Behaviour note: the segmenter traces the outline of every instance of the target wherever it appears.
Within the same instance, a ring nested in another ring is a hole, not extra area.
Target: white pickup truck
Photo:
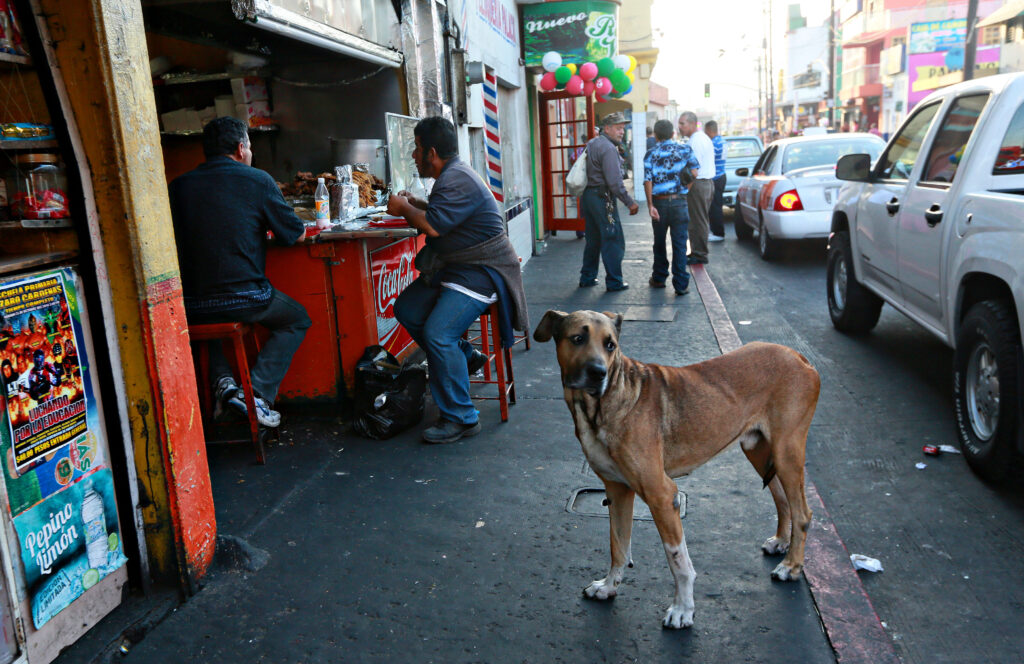
[[[884,302],[911,318],[954,349],[953,381],[957,427],[962,450],[970,466],[981,476],[997,480],[1005,474],[1016,451],[1024,453],[1024,362],[1021,331],[1024,326],[1024,74],[1005,74],[957,84],[933,93],[918,104],[873,165],[867,155],[846,155],[837,162],[837,177],[845,182],[833,211],[827,263],[827,301],[832,322],[839,331],[864,334],[875,327]]]

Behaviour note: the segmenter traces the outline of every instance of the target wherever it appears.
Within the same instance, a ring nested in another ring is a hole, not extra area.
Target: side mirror
[[[866,182],[870,180],[871,157],[867,154],[849,154],[843,156],[838,160],[836,168],[836,177],[840,180]]]
[[[745,168],[736,169],[735,174],[740,177],[747,177],[749,174],[749,169],[744,167]]]

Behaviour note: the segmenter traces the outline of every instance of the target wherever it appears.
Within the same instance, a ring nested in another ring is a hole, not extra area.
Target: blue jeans
[[[473,346],[461,337],[470,326],[490,305],[448,288],[430,286],[419,277],[403,291],[395,301],[394,310],[396,318],[424,351],[428,359],[429,381],[431,392],[443,418],[462,424],[472,424],[478,421],[479,411],[472,405],[467,363],[473,352]]]
[[[689,218],[687,202],[684,197],[671,200],[653,200],[654,206],[661,218],[657,221],[652,220],[654,239],[654,261],[652,277],[655,281],[665,282],[669,273],[669,264],[666,247],[666,230],[671,237],[672,249],[672,285],[676,291],[686,290],[690,278],[686,266],[687,261],[686,250]]]
[[[303,305],[274,288],[272,298],[265,308],[193,315],[188,317],[188,321],[195,324],[233,322],[256,323],[267,329],[270,333],[250,371],[250,376],[254,392],[272,405],[275,401],[280,384],[287,372],[293,357],[312,323]],[[219,343],[212,343],[209,350],[211,377],[215,382],[222,376],[232,373]]]
[[[625,251],[624,235],[615,200],[608,204],[603,188],[588,187],[580,198],[581,206],[586,225],[585,235],[586,243],[583,254],[583,262],[580,274],[580,284],[597,279],[599,258],[603,261],[606,275],[606,287],[613,289],[621,287],[623,283],[622,262]]]

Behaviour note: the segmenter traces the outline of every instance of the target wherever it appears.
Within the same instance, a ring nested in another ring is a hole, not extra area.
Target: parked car
[[[832,216],[827,267],[827,303],[834,327],[848,333],[865,333],[875,327],[884,302],[906,315],[955,350],[952,371],[956,425],[963,454],[970,465],[982,477],[997,478],[1008,470],[1015,450],[1024,452],[1024,364],[1021,341],[1024,313],[1024,74],[1010,74],[983,78],[947,87],[920,101],[873,166],[869,155],[845,155],[837,165],[837,176],[846,181]]]
[[[763,145],[760,138],[753,136],[744,135],[740,136],[724,136],[724,148],[726,180],[723,196],[723,205],[735,208],[735,195],[743,176],[737,176],[736,171],[741,168],[750,169],[757,161],[763,151]]]
[[[866,152],[873,158],[880,154],[886,143],[879,138],[865,132],[789,138],[776,141],[767,148],[753,168],[752,175],[742,168],[738,174],[751,175],[742,181],[737,192],[738,212],[734,225],[738,239],[749,239],[757,229],[759,236],[759,251],[763,259],[770,260],[776,252],[779,241],[828,237],[831,226],[832,212],[841,184],[835,176],[836,163],[843,155]]]

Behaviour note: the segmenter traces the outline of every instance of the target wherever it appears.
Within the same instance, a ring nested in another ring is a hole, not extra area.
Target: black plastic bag
[[[396,358],[379,345],[367,347],[356,367],[353,429],[361,436],[379,440],[387,439],[419,423],[423,415],[427,378],[425,369],[419,365],[400,366]]]

